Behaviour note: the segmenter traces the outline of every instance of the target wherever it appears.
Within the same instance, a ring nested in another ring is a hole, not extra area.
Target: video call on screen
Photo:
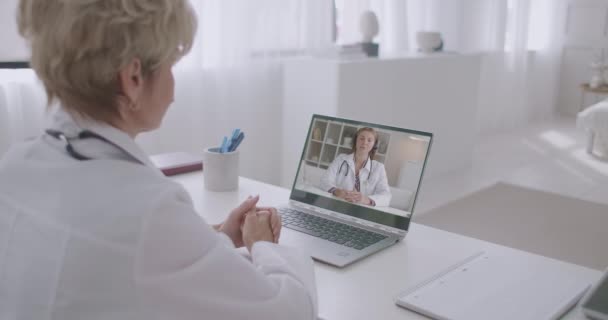
[[[359,179],[359,192],[373,199],[377,199],[374,209],[401,216],[409,216],[418,190],[426,158],[430,140],[428,136],[402,131],[344,121],[325,119],[315,117],[309,132],[296,180],[295,189],[342,201],[348,201],[330,193],[330,188],[335,187],[354,192],[355,177],[354,170],[350,165],[354,162],[353,147],[357,148],[356,133],[363,128],[372,128],[359,131],[364,137],[377,136],[373,158],[366,163],[368,170],[360,170]],[[365,207],[366,204],[351,202]]]

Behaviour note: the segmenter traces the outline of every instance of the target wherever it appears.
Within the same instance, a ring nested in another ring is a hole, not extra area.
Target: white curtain
[[[205,147],[219,145],[223,136],[227,135],[235,128],[240,128],[247,135],[240,149],[240,175],[276,184],[280,182],[282,98],[282,80],[281,61],[332,45],[332,2],[328,0],[259,0],[253,1],[231,0],[194,0],[199,19],[199,28],[194,50],[176,66],[176,99],[159,131],[143,135],[139,140],[150,153],[174,150],[187,150],[198,153]]]
[[[0,39],[3,43],[0,47],[0,62],[22,61],[27,59],[29,52],[27,48],[26,42],[22,39],[18,33],[18,28],[15,19],[19,0],[4,0],[0,2]]]
[[[492,28],[492,32],[499,32],[496,36],[487,36],[480,47],[488,51],[483,57],[478,110],[478,132],[482,134],[519,128],[533,121],[545,120],[551,117],[555,111],[559,70],[560,51],[554,44],[560,30],[557,26],[558,1],[550,0],[490,0],[490,10],[488,16],[495,17],[495,21],[500,21],[499,25]],[[500,39],[505,41],[494,41],[493,38]]]
[[[363,10],[372,10],[377,14],[380,24],[380,33],[374,41],[379,42],[381,55],[390,56],[417,51],[416,31],[438,31],[442,34],[445,51],[461,53],[474,52],[483,53],[478,110],[478,132],[482,134],[513,129],[535,120],[541,120],[550,117],[554,109],[559,63],[559,51],[553,44],[559,30],[555,25],[559,2],[552,0],[338,0],[340,21],[339,42],[348,43],[360,41],[358,19]]]
[[[563,19],[565,19],[563,1],[547,0],[532,0],[531,7],[528,40],[528,48],[534,52],[534,67],[528,83],[528,88],[530,97],[529,102],[532,108],[531,115],[533,120],[545,120],[551,117],[557,108],[558,91],[560,75],[562,49],[559,43],[563,26]]]
[[[482,48],[490,49],[482,58],[482,69],[480,81],[478,115],[478,132],[483,133],[512,129],[525,124],[530,120],[531,108],[528,102],[529,98],[528,83],[531,72],[530,66],[531,60],[527,45],[530,10],[530,0],[490,0],[487,13],[501,23],[489,30],[500,33],[493,36],[489,35],[482,41]],[[495,41],[494,38],[501,39],[505,41]]]
[[[29,139],[40,134],[41,130],[45,125],[46,117],[46,98],[43,87],[31,69],[0,69],[0,158],[12,143]]]

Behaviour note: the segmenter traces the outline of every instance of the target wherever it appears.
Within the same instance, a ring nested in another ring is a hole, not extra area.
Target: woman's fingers
[[[271,207],[260,207],[256,208],[256,215],[262,215],[267,216],[270,222],[270,226],[273,234],[274,242],[278,243],[280,236],[282,225],[282,220],[276,209]]]
[[[231,215],[238,217],[242,217],[243,215],[247,213],[251,210],[255,208],[255,206],[259,200],[259,195],[257,195],[253,197],[249,197],[244,201],[236,208],[232,210]]]
[[[274,243],[278,243],[279,240],[282,227],[281,216],[280,216],[275,208],[271,208],[270,213],[270,219],[271,227],[274,237]]]

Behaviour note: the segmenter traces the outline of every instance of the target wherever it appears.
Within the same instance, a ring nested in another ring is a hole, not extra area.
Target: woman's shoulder
[[[100,160],[98,164],[100,168],[107,168],[106,172],[110,172],[111,180],[123,180],[126,186],[132,189],[137,189],[143,192],[181,195],[187,193],[181,184],[168,178],[154,168],[130,162],[117,160]]]
[[[191,197],[182,185],[158,173],[152,168],[124,161],[101,160],[95,165],[96,171],[89,168],[79,170],[83,177],[87,177],[91,180],[99,176],[94,172],[103,171],[107,173],[105,179],[98,179],[98,190],[101,190],[108,201],[111,207],[119,203],[126,208],[131,208],[134,215],[143,217],[160,213],[167,210],[172,211],[175,215],[181,210],[194,211]],[[91,196],[85,194],[86,198]]]
[[[383,168],[385,167],[384,163],[381,162],[376,160],[372,160],[372,165],[375,167],[379,168]]]

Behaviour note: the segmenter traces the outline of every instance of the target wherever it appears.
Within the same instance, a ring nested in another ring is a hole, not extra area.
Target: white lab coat
[[[76,120],[61,111],[56,114],[52,127],[74,136],[83,128],[91,130],[118,144],[145,165],[138,164],[124,152],[95,138],[72,142],[76,150],[95,159],[90,161],[79,161],[68,156],[63,142],[46,135],[11,149],[0,163],[0,319],[55,319],[60,320],[105,319],[198,319],[313,319],[317,313],[316,289],[311,258],[289,248],[266,242],[256,242],[249,258],[237,252],[228,237],[215,231],[195,212],[190,197],[180,185],[164,177],[129,136],[113,127],[89,121]]]
[[[375,202],[377,206],[389,206],[391,198],[391,192],[389,187],[385,168],[382,163],[368,158],[366,165],[359,171],[360,183],[360,192],[367,196]],[[337,188],[347,190],[355,190],[355,169],[354,154],[339,154],[332,162],[322,178],[321,183],[321,189],[327,191],[333,188]]]

